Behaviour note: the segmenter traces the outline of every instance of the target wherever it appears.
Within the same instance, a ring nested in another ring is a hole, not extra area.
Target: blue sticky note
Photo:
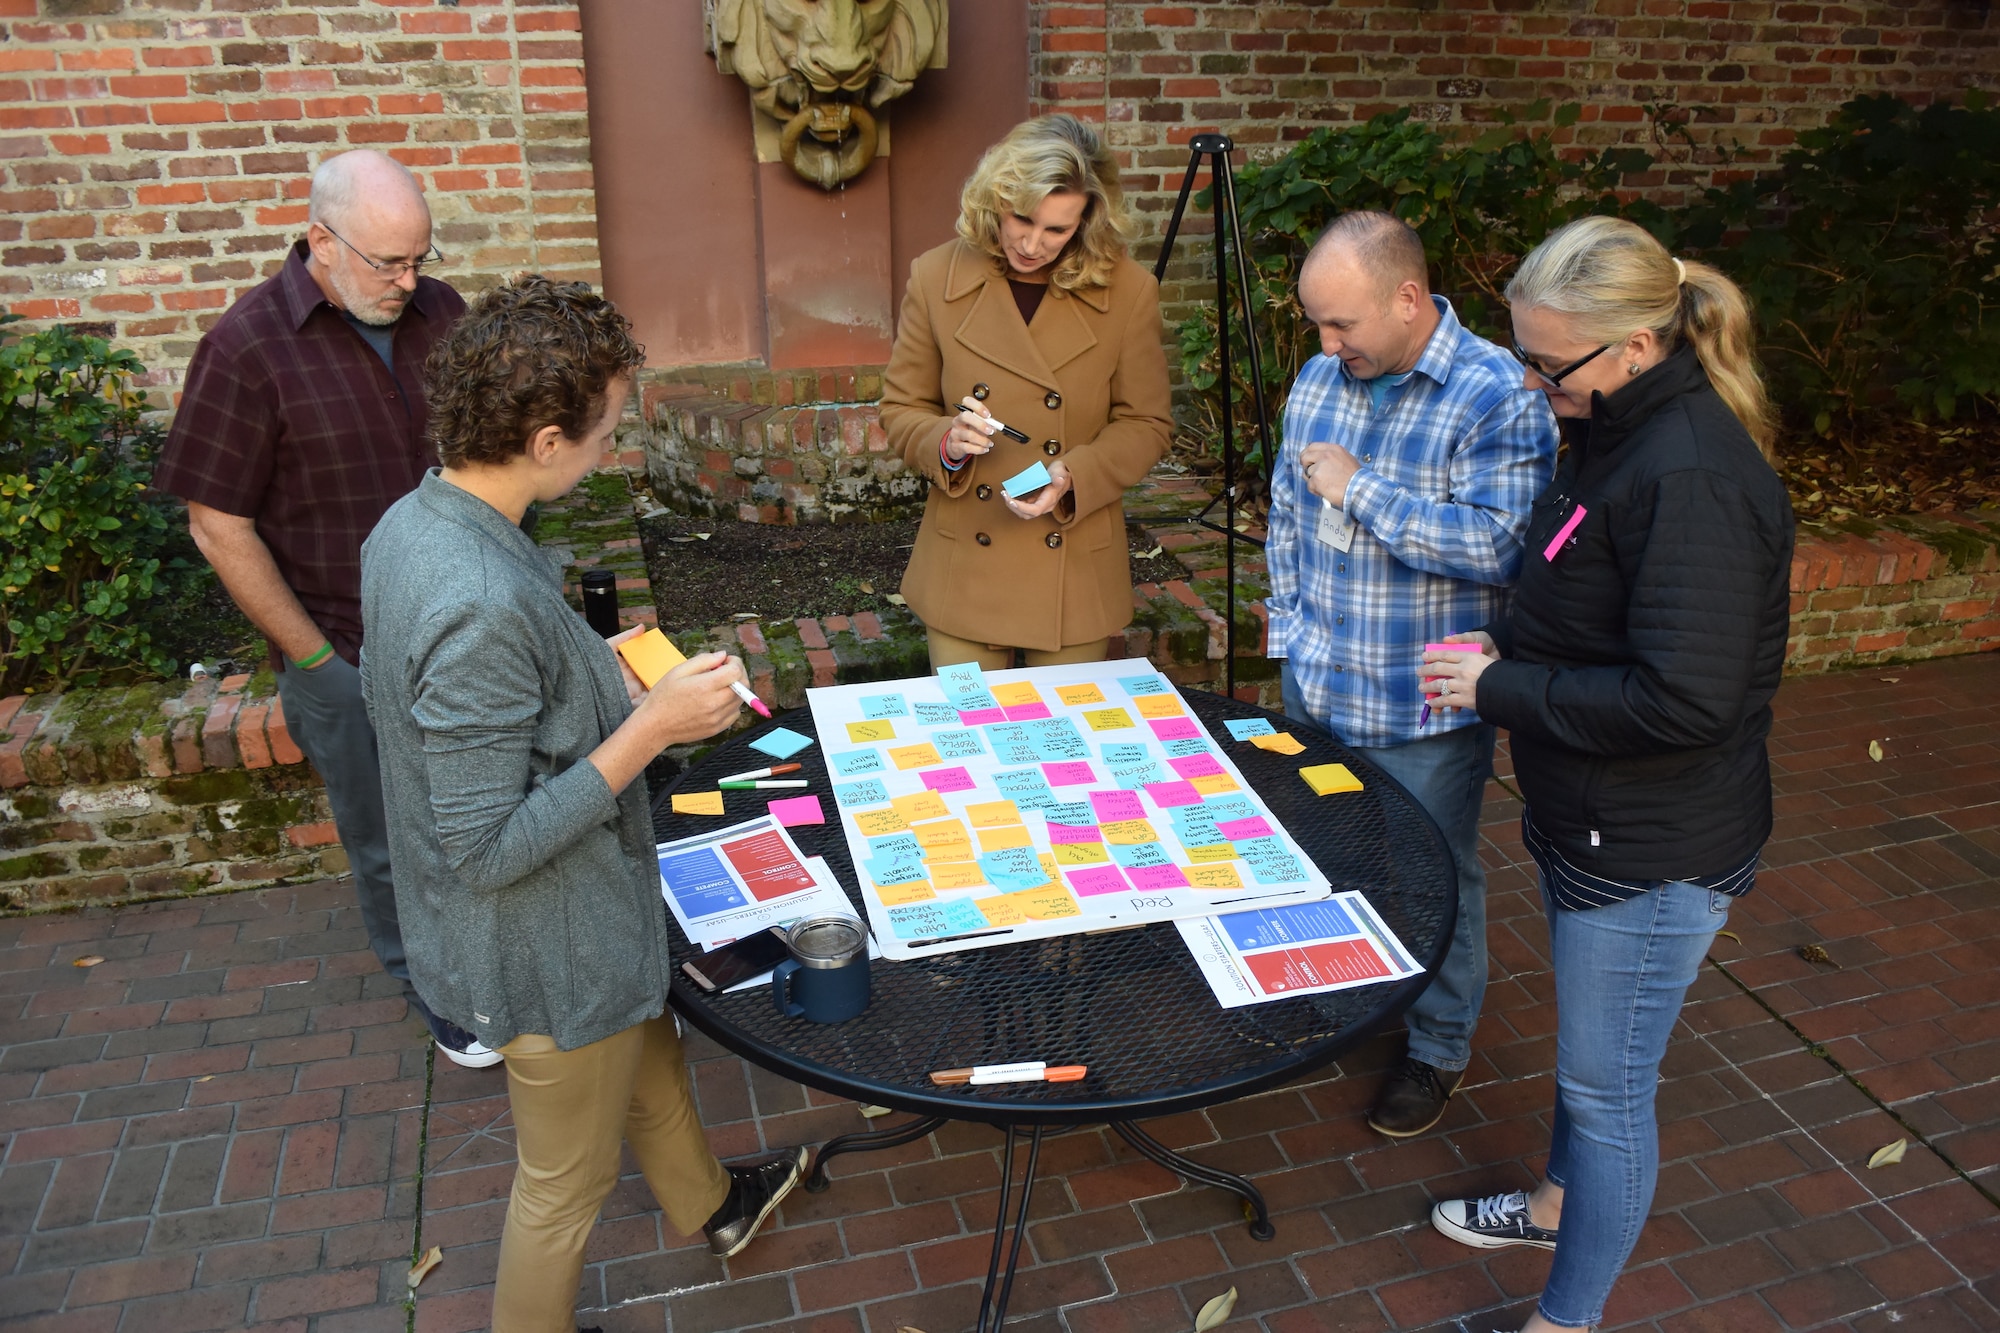
[[[1028,730],[1022,724],[1002,724],[988,728],[988,736],[994,756],[1003,764],[1018,765],[1032,764],[1040,761],[1040,751],[1032,741]]]
[[[864,717],[871,720],[908,716],[908,707],[905,697],[899,693],[863,697],[861,701]]]
[[[1044,810],[1061,803],[1050,788],[1046,776],[1038,769],[1001,770],[992,774],[992,783],[1023,809]]]
[[[1118,683],[1129,696],[1135,696],[1170,692],[1172,687],[1160,676],[1154,674],[1119,678]]]
[[[1060,802],[1042,811],[1050,823],[1073,825],[1079,826],[1093,824],[1097,822],[1091,806],[1086,802]]]
[[[932,733],[930,740],[944,758],[967,758],[985,753],[985,747],[977,730],[965,728],[953,728]],[[952,720],[957,720],[954,712]]]
[[[813,744],[813,738],[784,727],[780,727],[748,743],[750,747],[780,760],[787,759],[801,750]]]
[[[839,752],[832,755],[832,761],[838,773],[843,776],[855,776],[868,773],[885,771],[885,763],[877,750],[870,748],[858,750]]]
[[[987,927],[987,920],[970,899],[960,898],[909,904],[888,908],[887,913],[893,933],[900,939],[917,939],[977,932]]]
[[[969,693],[984,692],[986,688],[982,669],[976,661],[942,667],[937,674],[941,686],[946,694],[955,698]]]
[[[1169,758],[1180,758],[1213,753],[1210,747],[1204,740],[1193,738],[1186,738],[1162,743]]]
[[[1140,867],[1169,864],[1171,860],[1157,841],[1137,844],[1110,844],[1108,848],[1116,864],[1122,867]]]
[[[1048,485],[1052,479],[1045,465],[1039,459],[1029,467],[1003,482],[1003,490],[1010,498],[1017,498]]]
[[[927,727],[938,726],[955,726],[958,722],[958,710],[950,704],[938,702],[919,702],[913,705],[915,719],[919,725]]]
[[[1201,809],[1218,822],[1251,817],[1261,813],[1242,793],[1233,793],[1208,798],[1200,807],[1184,807]]]
[[[1156,761],[1145,759],[1138,763],[1114,767],[1109,770],[1112,777],[1123,790],[1137,790],[1148,784],[1173,780],[1171,776],[1164,771]]]
[[[843,806],[862,806],[886,804],[891,798],[880,780],[869,779],[860,782],[835,785],[832,790],[837,803]]]
[[[870,861],[886,858],[897,858],[922,859],[922,848],[914,834],[907,831],[867,838]]]
[[[1261,718],[1227,720],[1225,725],[1233,740],[1241,742],[1257,735],[1273,734],[1275,729],[1268,720]]]
[[[1037,762],[1049,762],[1087,760],[1090,756],[1089,747],[1068,717],[1051,717],[1026,723],[1028,738],[1035,749]]]
[[[1107,743],[1101,746],[1100,753],[1106,765],[1114,768],[1146,762],[1150,757],[1148,748],[1145,744],[1123,743]]]
[[[1043,869],[1035,852],[1028,847],[1015,847],[981,854],[977,859],[983,873],[988,881],[997,887],[1010,890],[1033,889],[1049,883],[1049,877]]]

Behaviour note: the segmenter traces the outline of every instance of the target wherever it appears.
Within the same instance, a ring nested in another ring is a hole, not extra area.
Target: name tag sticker
[[[1355,521],[1341,509],[1335,507],[1323,499],[1316,531],[1317,540],[1342,552],[1349,552],[1356,525]]]

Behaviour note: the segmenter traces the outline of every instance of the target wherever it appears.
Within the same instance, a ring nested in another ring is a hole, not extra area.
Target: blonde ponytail
[[[1755,360],[1750,308],[1744,293],[1722,273],[1705,263],[1675,260],[1651,234],[1630,221],[1594,215],[1559,227],[1522,262],[1505,291],[1511,308],[1536,307],[1570,315],[1581,341],[1618,344],[1640,328],[1650,329],[1669,352],[1685,341],[1692,345],[1718,395],[1742,423],[1767,460],[1773,457],[1774,417]]]

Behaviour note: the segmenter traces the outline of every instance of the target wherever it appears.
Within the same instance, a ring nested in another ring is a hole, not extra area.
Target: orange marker
[[[929,1076],[934,1084],[940,1086],[970,1085],[975,1086],[1031,1081],[1062,1082],[1080,1081],[1087,1075],[1087,1065],[1052,1066],[1040,1061],[1015,1063],[933,1071]]]

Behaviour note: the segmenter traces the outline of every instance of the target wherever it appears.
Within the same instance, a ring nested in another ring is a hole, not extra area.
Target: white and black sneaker
[[[456,1064],[469,1068],[487,1068],[502,1062],[503,1054],[484,1045],[473,1034],[432,1012],[419,996],[409,993],[405,999],[425,1022],[439,1050]]]
[[[730,1192],[703,1229],[713,1254],[723,1258],[732,1257],[748,1246],[763,1222],[804,1175],[809,1149],[799,1146],[751,1162],[726,1168],[730,1179]]]
[[[1449,1200],[1435,1204],[1431,1213],[1433,1228],[1447,1237],[1476,1248],[1493,1249],[1522,1245],[1552,1250],[1556,1247],[1557,1231],[1534,1225],[1530,1218],[1528,1194],[1517,1192],[1469,1200]]]

